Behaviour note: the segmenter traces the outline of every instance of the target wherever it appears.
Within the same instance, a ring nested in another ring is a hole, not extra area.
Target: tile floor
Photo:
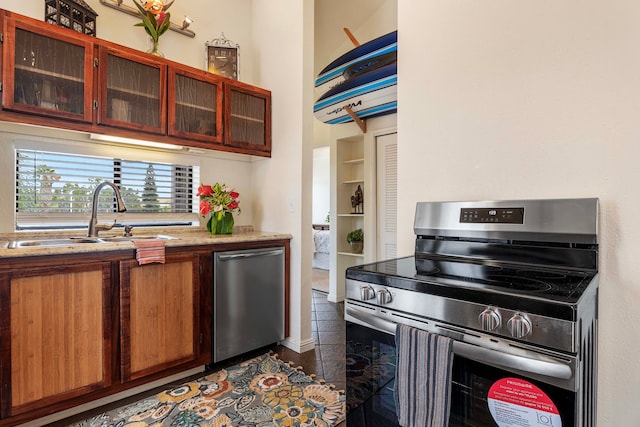
[[[345,376],[345,336],[344,303],[332,303],[327,300],[327,293],[312,291],[313,302],[312,323],[312,333],[316,343],[314,350],[299,354],[284,347],[279,347],[275,350],[283,361],[291,361],[301,366],[306,373],[315,373],[317,378],[323,379],[328,383],[334,384],[338,390],[346,389]]]

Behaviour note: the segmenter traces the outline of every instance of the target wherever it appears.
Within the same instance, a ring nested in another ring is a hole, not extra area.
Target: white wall
[[[598,426],[636,427],[640,418],[640,363],[640,264],[637,260],[640,223],[637,219],[640,203],[635,184],[640,182],[640,144],[640,77],[640,3],[634,0],[565,0],[553,2],[498,0],[399,1],[399,107],[398,122],[399,254],[411,254],[413,210],[417,201],[598,196],[601,202],[600,233],[599,379]]]
[[[311,113],[313,104],[313,1],[281,0],[253,0],[253,6],[255,46],[258,53],[256,60],[260,75],[259,85],[272,90],[272,158],[253,162],[252,176],[254,192],[254,224],[265,230],[286,231],[294,235],[291,244],[291,274],[290,335],[285,345],[299,351],[311,350],[315,344],[311,335],[311,280],[312,236],[310,231],[311,219],[313,120]]]

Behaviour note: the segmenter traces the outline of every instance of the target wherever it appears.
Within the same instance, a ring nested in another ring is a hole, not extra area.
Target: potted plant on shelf
[[[363,250],[363,241],[364,237],[363,230],[360,228],[352,231],[348,233],[346,238],[347,242],[351,245],[351,249],[353,253],[361,254]]]

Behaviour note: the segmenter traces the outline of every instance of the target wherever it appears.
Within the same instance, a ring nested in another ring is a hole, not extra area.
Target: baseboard
[[[296,342],[291,340],[288,338],[283,341],[280,344],[298,353],[303,353],[315,349],[315,340],[312,338],[310,338],[301,342]]]
[[[329,292],[327,299],[330,302],[336,303],[343,302],[344,300],[344,296],[338,296],[337,294]]]

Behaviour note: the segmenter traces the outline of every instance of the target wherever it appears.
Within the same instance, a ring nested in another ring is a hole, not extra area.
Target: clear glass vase
[[[151,46],[149,50],[147,50],[147,53],[156,56],[164,58],[165,57],[163,53],[159,50],[159,39],[155,40],[151,38],[150,40],[151,44]]]

